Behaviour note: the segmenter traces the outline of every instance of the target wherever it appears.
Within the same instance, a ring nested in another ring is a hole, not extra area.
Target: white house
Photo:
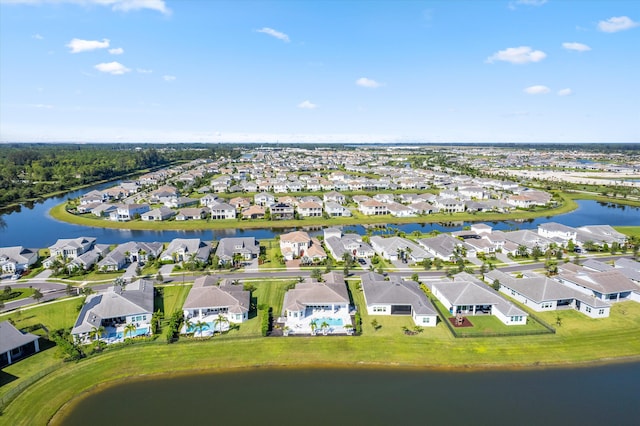
[[[169,219],[177,213],[175,211],[165,206],[161,206],[161,207],[151,210],[140,215],[141,221],[164,221]]]
[[[300,258],[305,260],[316,261],[324,260],[327,256],[319,241],[315,238],[311,238],[305,231],[294,231],[280,236],[280,248],[282,254],[286,260],[291,260],[295,258]]]
[[[193,332],[195,320],[208,323],[207,330],[201,330],[202,335],[206,335],[208,330],[212,335],[214,329],[223,330],[225,325],[222,320],[218,323],[220,315],[230,323],[241,323],[247,320],[250,309],[250,292],[244,290],[241,285],[232,285],[229,280],[222,280],[221,285],[216,285],[218,279],[212,276],[204,276],[196,279],[183,305],[184,317],[192,324],[189,330],[188,324],[184,326],[182,332]]]
[[[177,238],[172,240],[165,251],[161,254],[160,259],[162,261],[169,261],[178,262],[195,260],[207,264],[211,248],[210,244],[199,239],[187,239]]]
[[[137,215],[141,215],[146,212],[150,211],[150,206],[147,204],[117,204],[116,207],[116,211],[110,213],[109,217],[111,221],[129,221],[134,219]]]
[[[124,286],[111,286],[104,292],[89,295],[79,314],[71,334],[78,343],[88,343],[94,339],[99,338],[107,343],[112,343],[122,341],[126,335],[131,337],[151,334],[151,321],[154,310],[154,296],[153,281],[139,280]],[[125,331],[129,324],[133,324],[135,331]],[[101,335],[92,336],[102,328],[105,332]]]
[[[8,321],[4,321],[0,323],[0,368],[10,365],[25,357],[40,351],[39,344],[39,336],[29,333],[25,333],[17,329]]]
[[[15,246],[13,247],[0,247],[0,269],[5,273],[16,274],[14,273],[28,270],[30,266],[36,263],[38,259],[38,249],[29,249],[22,246]]]

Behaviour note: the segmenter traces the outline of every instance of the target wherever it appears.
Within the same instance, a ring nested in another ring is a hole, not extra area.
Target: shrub
[[[362,334],[362,324],[361,317],[359,312],[357,312],[354,317],[354,321],[355,333],[358,335]]]

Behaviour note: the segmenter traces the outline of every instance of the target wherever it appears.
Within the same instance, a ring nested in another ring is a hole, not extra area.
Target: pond
[[[108,388],[78,401],[61,423],[65,425],[163,424],[280,425],[422,425],[468,424],[483,425],[636,425],[640,414],[640,363],[572,369],[551,369],[528,371],[501,371],[451,372],[397,369],[379,370],[355,369],[266,369],[154,379],[134,380]]]

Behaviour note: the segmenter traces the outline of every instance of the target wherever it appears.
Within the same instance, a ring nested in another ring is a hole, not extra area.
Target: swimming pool
[[[149,334],[148,333],[148,328],[138,328],[135,332],[131,333],[132,332],[127,332],[127,338],[132,337],[136,337]],[[118,333],[109,333],[107,337],[107,338],[112,339],[123,339],[125,333],[121,332],[116,332]]]
[[[316,325],[319,329],[322,325],[322,324],[326,322],[329,326],[342,326],[343,324],[343,320],[339,318],[335,318],[324,317],[315,319]]]
[[[210,331],[208,330],[213,330],[216,332],[221,332],[219,324],[218,326],[218,321],[214,321],[210,322],[205,322],[205,324],[202,328],[202,330],[201,330],[193,323],[187,328],[186,333],[203,332]],[[226,330],[225,324],[229,325],[225,321],[221,324],[223,332],[225,330]]]

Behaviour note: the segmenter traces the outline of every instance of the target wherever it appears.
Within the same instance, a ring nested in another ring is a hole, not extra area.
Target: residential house
[[[362,236],[355,234],[342,234],[340,230],[335,228],[327,228],[324,233],[324,243],[328,251],[336,260],[341,261],[345,253],[350,253],[348,254],[355,258],[372,258],[375,254],[375,250],[368,244],[362,241]],[[333,229],[337,230],[337,233],[332,232]]]
[[[298,205],[297,209],[300,216],[305,217],[322,217],[322,205],[316,202],[309,201],[307,202],[303,202]]]
[[[232,219],[236,218],[237,213],[236,208],[226,203],[217,203],[209,205],[210,212],[210,216],[212,220],[226,219]]]
[[[64,260],[69,259],[74,259],[94,248],[96,238],[88,237],[80,237],[73,239],[58,239],[56,243],[49,247],[50,257],[43,262],[43,267],[50,268],[56,259]]]
[[[577,231],[575,228],[558,223],[554,222],[549,222],[538,225],[538,234],[544,237],[564,244],[570,241],[577,242]]]
[[[22,246],[14,246],[12,247],[0,247],[0,270],[4,273],[14,274],[28,270],[30,266],[36,263],[38,259],[38,249],[29,249]]]
[[[544,276],[536,275],[518,279],[498,270],[494,270],[485,274],[485,278],[490,284],[497,281],[499,285],[499,291],[538,312],[554,310],[574,309],[592,318],[605,318],[609,316],[610,310],[610,304],[563,285],[556,281]]]
[[[242,209],[247,208],[251,206],[251,201],[249,198],[243,197],[235,197],[228,201],[230,205],[237,209]]]
[[[150,211],[150,206],[147,204],[116,204],[116,210],[110,213],[109,217],[111,221],[128,221],[132,220],[146,212]]]
[[[616,269],[601,272],[589,270],[585,268],[570,264],[564,264],[559,266],[559,273],[554,278],[560,283],[600,300],[610,302],[616,302],[628,300],[633,300],[640,303],[640,284],[626,277],[620,270]]]
[[[420,262],[427,258],[431,257],[422,247],[407,239],[395,236],[394,237],[384,238],[380,236],[371,236],[370,240],[372,248],[381,256],[385,259],[393,261],[403,260],[414,263]]]
[[[368,315],[410,315],[417,326],[436,327],[438,315],[434,307],[417,283],[413,281],[404,281],[395,277],[390,281],[386,281],[383,275],[371,272],[361,275],[363,292]]]
[[[270,208],[271,220],[285,220],[294,218],[294,206],[286,203],[277,203],[273,204],[268,208]]]
[[[164,206],[171,208],[181,208],[198,205],[201,200],[187,197],[174,197],[164,202]]]
[[[207,194],[200,198],[200,205],[203,206],[207,206],[207,207],[216,203],[220,202],[220,200],[218,196],[214,194]]]
[[[95,338],[99,338],[107,343],[121,342],[127,333],[126,328],[129,324],[134,324],[136,331],[130,332],[129,337],[151,334],[151,321],[154,310],[154,289],[152,281],[144,280],[139,280],[123,286],[118,285],[110,287],[104,292],[93,294],[88,296],[72,329],[71,334],[77,343],[88,343]],[[105,333],[100,337],[92,335],[103,327]]]
[[[350,301],[343,273],[332,272],[322,276],[322,282],[317,282],[309,278],[303,282],[296,284],[295,288],[287,291],[284,295],[282,316],[285,326],[286,334],[315,334],[319,331],[325,334],[342,334],[349,333],[352,327],[349,307]]]
[[[12,364],[25,357],[40,351],[39,344],[39,336],[33,334],[20,331],[9,321],[2,321],[0,324],[0,369]]]
[[[342,205],[335,202],[325,202],[325,211],[329,216],[334,217],[350,217],[352,214],[350,210],[346,207]]]
[[[242,218],[245,219],[262,219],[265,217],[265,213],[266,211],[265,207],[258,205],[254,205],[242,210]]]
[[[270,207],[271,205],[275,204],[275,196],[269,193],[263,192],[258,194],[254,195],[254,204],[266,207]]]
[[[220,285],[216,285],[218,279],[210,275],[196,278],[183,305],[184,315],[188,323],[183,328],[182,333],[193,332],[197,329],[194,325],[195,320],[207,323],[207,327],[199,332],[203,335],[211,335],[215,331],[223,331],[225,325],[224,321],[220,321],[220,316],[225,318],[228,327],[228,323],[241,323],[247,320],[250,309],[250,291],[245,291],[241,285],[232,285],[229,280],[223,279]],[[188,322],[192,323],[189,328]]]
[[[220,264],[230,264],[234,262],[236,254],[244,261],[250,261],[258,257],[260,253],[260,246],[258,241],[253,237],[238,237],[236,238],[222,238],[219,242],[215,254],[218,257]]]
[[[461,274],[452,281],[426,282],[430,290],[449,311],[452,316],[459,314],[463,316],[488,314],[493,315],[506,325],[523,325],[527,323],[528,314],[506,299],[496,291],[468,274]]]
[[[168,220],[173,217],[176,213],[175,211],[165,206],[161,206],[161,207],[151,210],[140,215],[141,221],[163,221]]]
[[[166,185],[161,187],[149,193],[149,201],[155,204],[159,203],[163,204],[171,200],[180,196],[180,192],[177,188],[173,186]]]
[[[463,242],[455,238],[448,234],[440,234],[432,238],[419,239],[418,242],[431,256],[447,261],[453,261],[455,258],[457,253],[462,253],[458,248],[462,246]]]
[[[389,213],[387,204],[371,199],[360,203],[359,208],[358,208],[361,213],[365,215],[385,215]]]
[[[120,244],[104,256],[98,263],[98,269],[102,271],[117,271],[123,269],[128,263],[139,262],[143,264],[154,259],[159,258],[163,250],[163,243],[157,242],[138,242],[133,241]]]
[[[161,254],[160,259],[162,261],[171,261],[175,262],[190,261],[194,260],[207,264],[211,250],[211,244],[196,238],[190,239],[177,238],[172,240],[165,251]]]
[[[627,236],[617,231],[609,225],[589,225],[585,226],[577,227],[577,242],[582,245],[588,241],[592,242],[599,245],[604,245],[606,242],[609,246],[614,243],[623,244],[626,242]]]
[[[185,208],[180,210],[176,217],[176,221],[193,220],[201,220],[206,218],[210,211],[208,207],[198,207],[194,208]]]
[[[294,231],[280,236],[280,248],[285,260],[291,260],[295,258],[300,258],[302,263],[314,263],[320,261],[325,260],[327,256],[319,241],[315,238],[311,238],[306,231]]]

